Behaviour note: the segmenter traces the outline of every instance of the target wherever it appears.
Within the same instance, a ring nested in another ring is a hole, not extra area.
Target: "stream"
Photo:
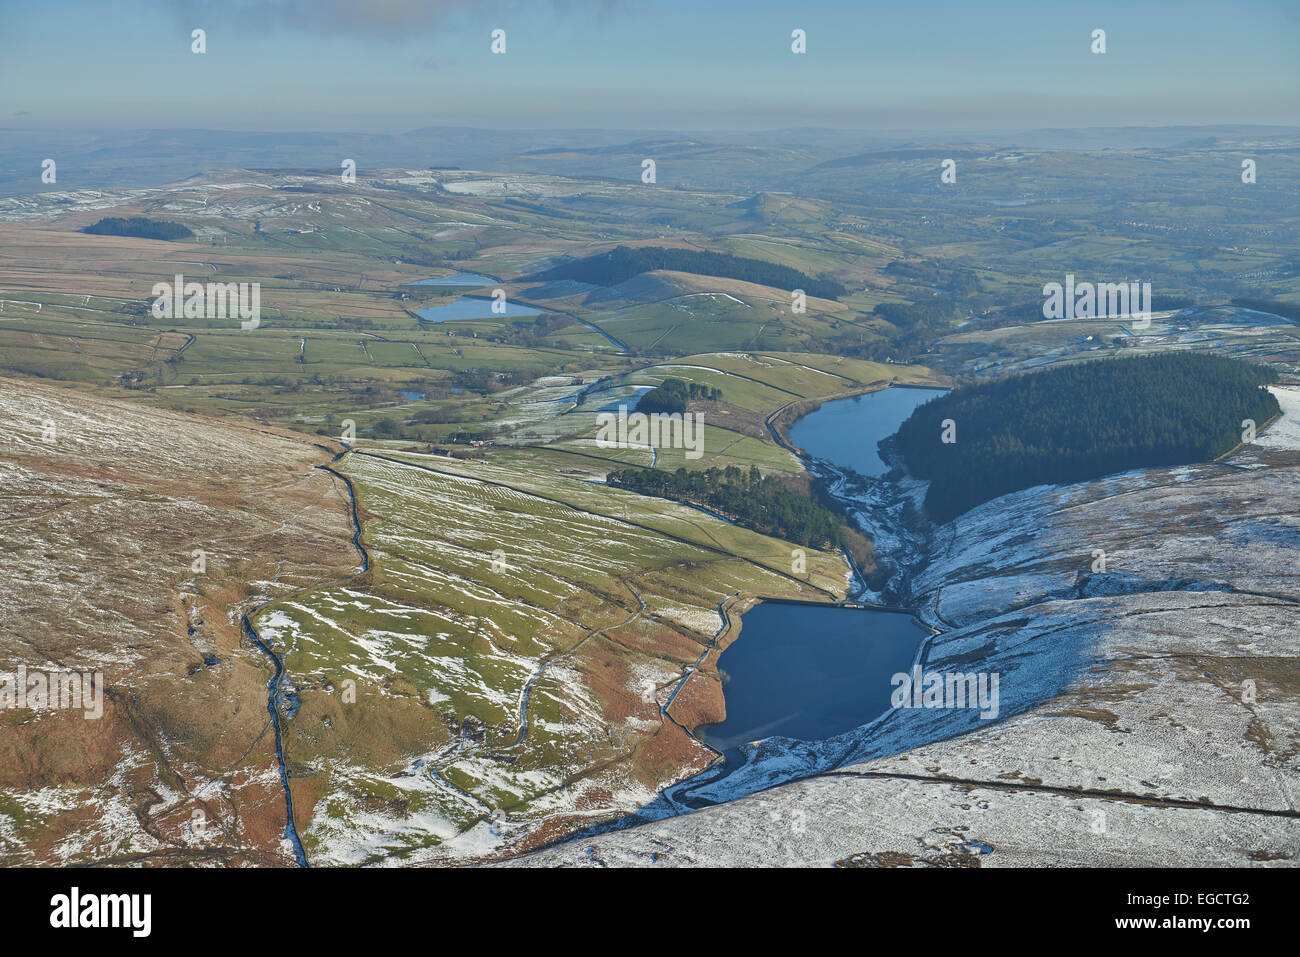
[[[297,866],[307,868],[308,864],[296,825],[285,757],[283,747],[280,708],[284,708],[286,721],[293,717],[299,707],[296,690],[284,687],[285,670],[284,661],[261,637],[253,626],[250,618],[267,605],[279,599],[267,599],[242,616],[242,626],[245,634],[254,645],[272,661],[274,672],[267,685],[268,696],[267,709],[270,714],[274,731],[277,762],[285,800],[287,818],[284,835],[292,846]],[[316,467],[342,480],[349,496],[351,517],[354,529],[352,542],[361,557],[362,567],[352,577],[366,572],[370,566],[368,551],[361,541],[362,530],[354,486],[348,478],[333,469],[332,465],[350,451],[350,447],[332,457],[331,464]]]

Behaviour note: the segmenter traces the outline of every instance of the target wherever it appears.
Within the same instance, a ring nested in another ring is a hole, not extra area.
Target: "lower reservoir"
[[[906,613],[767,601],[744,613],[742,634],[722,654],[717,665],[724,677],[725,721],[697,729],[698,736],[723,753],[760,738],[779,736],[812,741],[843,733],[873,720],[889,708],[893,674],[909,672],[918,649],[929,633]]]

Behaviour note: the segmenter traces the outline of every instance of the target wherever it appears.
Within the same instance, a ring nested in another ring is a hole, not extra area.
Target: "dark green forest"
[[[658,469],[628,469],[611,472],[606,479],[610,485],[664,498],[700,505],[717,512],[747,528],[806,546],[825,548],[844,544],[844,525],[839,516],[819,504],[804,491],[794,489],[775,476],[763,476],[755,466],[746,471],[734,465],[722,469],[714,468],[692,472],[680,467],[674,472]]]
[[[106,217],[91,225],[82,228],[82,232],[96,235],[125,236],[164,240],[174,240],[190,238],[194,235],[187,227],[174,222],[153,220],[143,217],[120,218],[116,217]]]
[[[1241,442],[1243,420],[1252,419],[1259,429],[1280,412],[1278,401],[1263,386],[1277,379],[1273,370],[1227,358],[1176,351],[1167,355],[1091,361],[959,388],[921,405],[899,429],[898,442],[909,472],[932,482],[925,500],[926,511],[934,521],[946,521],[975,506],[1003,494],[1041,484],[1073,483],[1135,468],[1167,466],[1212,461]],[[955,424],[955,443],[942,442],[945,419]]]
[[[812,277],[790,267],[764,261],[737,257],[725,254],[674,248],[620,246],[609,252],[562,264],[527,277],[525,281],[573,280],[604,286],[612,286],[652,270],[670,270],[742,280],[788,290],[802,289],[810,296],[836,300],[846,292],[845,287],[834,280]]]
[[[697,383],[687,383],[680,379],[668,377],[659,386],[642,395],[636,406],[638,412],[672,414],[686,411],[688,399],[702,399],[717,400],[722,398],[722,390]]]

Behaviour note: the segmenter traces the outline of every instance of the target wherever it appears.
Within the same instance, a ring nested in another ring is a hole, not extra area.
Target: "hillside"
[[[926,649],[926,667],[940,672],[978,668],[1001,673],[1003,721],[981,723],[967,709],[902,710],[829,741],[757,748],[746,769],[712,788],[704,781],[689,798],[724,803],[656,821],[649,812],[634,826],[555,846],[509,863],[514,866],[1056,867],[1197,867],[1294,866],[1300,823],[1292,798],[1300,784],[1297,762],[1300,645],[1294,628],[1300,593],[1294,558],[1300,539],[1294,505],[1300,488],[1300,388],[1277,389],[1288,414],[1223,465],[1162,468],[1060,487],[1025,489],[936,528],[929,565],[916,583],[910,600],[937,633]],[[807,779],[770,788],[774,776],[801,767]],[[1094,547],[1104,547],[1111,559],[1105,572],[1092,571]]]
[[[666,270],[737,279],[787,290],[803,289],[807,295],[836,300],[846,293],[843,285],[831,279],[812,277],[790,267],[765,261],[715,253],[673,248],[619,246],[609,252],[562,264],[527,277],[531,281],[574,280],[604,286],[613,286],[646,272]]]
[[[271,660],[241,630],[241,617],[263,602],[355,574],[358,564],[346,489],[339,479],[316,467],[331,454],[304,435],[168,412],[19,380],[0,379],[0,412],[9,426],[0,450],[6,518],[0,525],[0,669],[57,667],[101,672],[104,690],[102,718],[86,721],[77,710],[0,710],[0,865],[292,865],[294,856],[283,838],[287,809],[267,712]],[[390,729],[430,724],[417,709],[385,715]],[[358,728],[377,715],[356,711]]]

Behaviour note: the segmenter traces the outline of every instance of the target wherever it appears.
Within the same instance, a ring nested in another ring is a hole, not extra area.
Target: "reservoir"
[[[887,468],[877,451],[877,442],[894,434],[916,407],[932,398],[945,394],[944,389],[895,387],[873,393],[828,402],[795,423],[789,430],[790,440],[810,455],[870,477],[882,476]]]
[[[423,322],[440,322],[452,320],[505,318],[540,315],[539,311],[529,307],[519,306],[507,300],[505,313],[493,313],[494,299],[465,297],[445,305],[430,307],[418,310],[417,314]]]
[[[595,411],[600,412],[608,412],[617,413],[621,406],[626,406],[629,413],[636,411],[637,407],[642,396],[651,391],[653,387],[647,386],[639,386],[629,395],[625,395],[620,398],[611,399]]]
[[[741,635],[719,656],[718,667],[724,676],[725,721],[695,730],[702,739],[727,756],[729,765],[736,762],[738,748],[751,741],[777,735],[811,742],[843,733],[872,721],[889,709],[893,674],[908,671],[928,631],[906,613],[766,600],[744,614]],[[877,442],[894,434],[916,407],[947,390],[896,387],[874,393],[828,402],[792,425],[790,439],[812,456],[875,478],[888,468],[878,455]]]
[[[726,720],[699,730],[700,737],[723,753],[770,735],[815,741],[852,730],[888,709],[894,673],[908,673],[919,645],[928,633],[909,614],[767,601],[744,614],[741,636],[722,653],[717,667],[725,676]]]

